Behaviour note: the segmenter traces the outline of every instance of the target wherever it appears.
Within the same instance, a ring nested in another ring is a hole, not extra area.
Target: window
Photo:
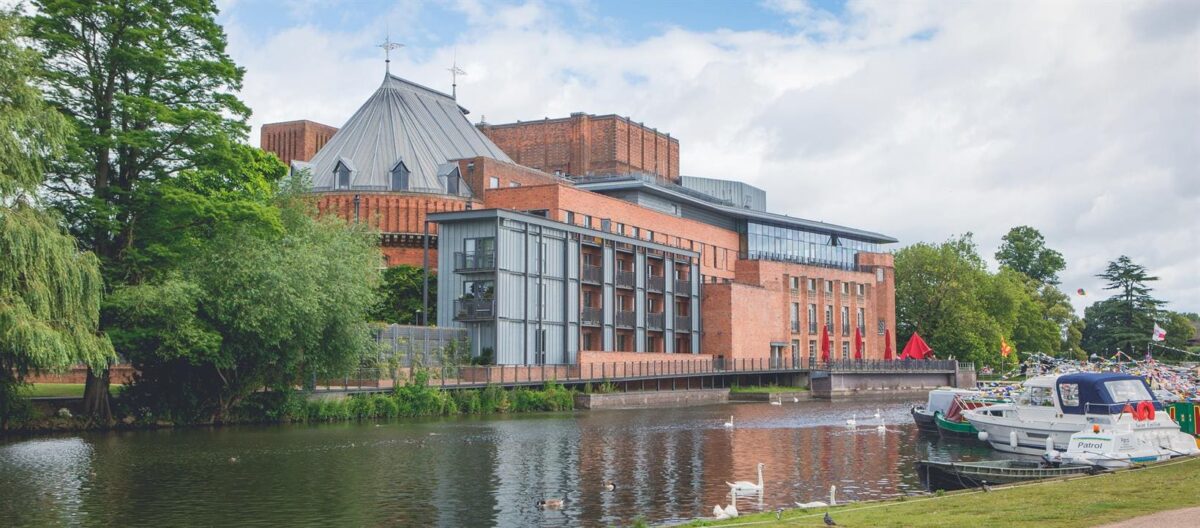
[[[539,301],[538,311],[538,319],[545,319],[547,315],[547,300],[548,296],[547,289],[547,283],[543,282],[539,284],[538,303]]]
[[[1053,407],[1054,403],[1051,387],[1030,387],[1017,398],[1017,403],[1021,405],[1044,406]]]
[[[470,238],[464,239],[464,252],[471,254],[482,254],[493,253],[495,250],[495,237],[483,237],[481,238]]]
[[[813,278],[809,278],[811,279],[808,279],[808,291],[811,292],[815,292],[816,290],[816,284],[817,280]]]
[[[850,288],[850,284],[846,282],[842,282],[841,285],[841,291],[842,295],[849,295]]]
[[[833,293],[833,281],[827,281],[829,280],[825,281],[825,292],[831,294]]]
[[[537,256],[538,272],[545,275],[547,268],[547,242],[538,242]]]
[[[817,320],[817,304],[810,304],[808,308],[808,332],[815,334],[817,330],[818,321]]]
[[[453,195],[458,195],[460,191],[460,175],[457,167],[454,167],[446,176],[446,185],[447,193]]]
[[[809,365],[815,365],[817,362],[817,340],[810,340],[808,348],[809,350]]]
[[[882,318],[878,320],[878,332],[877,330],[878,335],[884,335],[886,331],[886,321]]]
[[[1154,399],[1146,389],[1144,382],[1140,380],[1118,380],[1105,382],[1104,385],[1111,397],[1112,401],[1117,402],[1137,401]]]
[[[583,226],[587,228],[592,228],[592,216],[590,215],[583,215],[582,219],[583,221]]]
[[[627,351],[628,337],[626,334],[620,333],[616,335],[617,347],[617,351]]]
[[[391,171],[391,189],[394,191],[399,191],[408,190],[410,173],[408,169],[402,161],[395,164]]]
[[[570,211],[565,211],[564,218],[565,223],[572,225],[576,224],[575,223],[575,216],[574,212]]]
[[[463,298],[475,300],[489,300],[494,298],[494,280],[479,280],[477,281],[465,281],[463,291],[464,291]]]
[[[1060,384],[1059,386],[1060,396],[1064,407],[1080,405],[1079,388],[1078,384],[1070,383],[1072,384]]]
[[[497,177],[491,176],[493,177],[489,177],[489,188],[495,189],[500,187],[500,181],[498,177]]]
[[[850,323],[849,316],[849,307],[843,306],[841,310],[841,327],[843,336],[849,336]]]
[[[593,336],[592,332],[584,332],[582,336],[583,340],[582,347],[583,350],[588,351],[594,350],[592,344]]]
[[[340,189],[350,189],[350,179],[351,169],[339,160],[334,169],[337,180],[336,188]]]
[[[582,297],[583,307],[596,307],[593,303],[594,296],[594,292],[589,290],[585,290]]]
[[[841,344],[842,360],[848,360],[850,356],[849,355],[849,343],[844,340]]]
[[[625,233],[625,224],[619,222],[617,223],[616,224],[616,233],[622,235],[626,234]]]
[[[876,278],[877,282],[884,282],[884,272],[883,268],[877,268],[876,271]]]
[[[635,238],[640,238],[640,228],[636,226],[635,226],[633,227],[632,228],[632,232],[631,237],[637,239]]]
[[[646,230],[646,234],[647,236],[646,240],[653,242],[654,240],[654,232],[651,230]]]
[[[521,184],[518,182],[512,181],[514,182],[510,182],[509,185],[510,188],[514,188],[521,187]]]
[[[791,310],[790,314],[791,330],[793,332],[800,332],[800,303],[791,303]]]
[[[607,232],[611,232],[612,223],[610,219],[605,218],[601,220],[601,230]]]
[[[861,283],[857,284],[856,285],[856,290],[857,297],[863,297],[865,294],[865,285]]]
[[[792,291],[798,291],[800,288],[800,277],[792,276],[790,279],[790,287]]]
[[[865,335],[865,308],[859,307],[857,310],[857,314],[856,325],[860,335]]]
[[[535,336],[535,351],[537,355],[537,363],[541,364],[545,363],[546,357],[546,329],[537,329]]]
[[[834,330],[833,315],[833,305],[827,305],[825,311],[825,321],[826,331],[831,334],[832,334]]]

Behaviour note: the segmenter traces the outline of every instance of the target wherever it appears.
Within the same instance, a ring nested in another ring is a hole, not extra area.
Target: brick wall
[[[476,197],[482,197],[486,205],[487,192],[497,189],[503,189],[516,186],[523,187],[559,183],[559,179],[552,175],[532,168],[485,157],[458,160],[460,171],[464,181]],[[496,187],[493,189],[491,179],[496,178]]]
[[[787,335],[785,329],[787,314],[776,309],[779,304],[779,293],[760,286],[736,283],[704,284],[701,290],[701,315],[703,323],[703,331],[701,339],[701,350],[707,354],[733,359],[770,358],[771,343],[786,341]]]
[[[347,221],[352,222],[356,220],[354,201],[355,196],[359,196],[358,219],[385,234],[392,233],[423,234],[425,217],[429,213],[465,210],[468,203],[474,202],[474,207],[479,208],[483,204],[470,198],[416,193],[355,191],[345,192],[321,193],[317,195],[317,206],[320,214],[336,214]],[[430,233],[436,233],[437,224],[430,224]]]
[[[265,150],[276,154],[285,164],[290,164],[292,160],[310,161],[320,149],[337,132],[338,128],[306,120],[264,124],[260,131],[260,147]]]
[[[596,115],[577,113],[565,118],[495,125],[481,124],[479,128],[517,163],[551,173],[558,171],[570,175],[648,173],[660,175],[665,181],[677,182],[679,178],[679,141],[667,134],[616,115]]]
[[[47,373],[31,376],[26,381],[33,384],[42,383],[86,384],[87,366],[78,365],[72,367],[65,371],[57,373]],[[117,385],[129,383],[132,379],[135,371],[130,364],[118,364],[110,367],[110,384]]]

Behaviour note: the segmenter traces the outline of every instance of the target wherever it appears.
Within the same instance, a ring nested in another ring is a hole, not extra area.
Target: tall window
[[[392,168],[391,175],[391,189],[394,191],[401,191],[409,189],[409,182],[410,172],[402,161],[400,161]]]
[[[841,342],[842,356],[843,360],[849,359],[849,343],[845,341]]]
[[[843,306],[841,310],[841,327],[843,336],[849,336],[850,330],[850,326],[849,307]]]
[[[583,223],[583,227],[588,228],[592,228],[592,216],[590,215],[583,215],[582,217]]]
[[[857,289],[857,296],[862,298],[865,294],[865,285],[861,283],[860,283],[856,285]]]
[[[565,223],[572,225],[576,224],[575,223],[575,213],[571,211],[565,211],[564,218]]]
[[[800,277],[792,276],[790,279],[790,286],[791,290],[796,291],[800,290]]]
[[[790,314],[791,330],[793,332],[800,332],[800,303],[791,303],[791,310]]]
[[[500,181],[498,177],[489,177],[489,188],[495,189],[500,187]]]
[[[815,292],[816,290],[816,286],[817,280],[813,278],[809,278],[811,279],[808,279],[808,288],[807,288],[809,292]]]
[[[617,351],[627,351],[628,337],[627,335],[622,333],[618,333],[616,337],[617,345]]]
[[[860,334],[865,336],[865,308],[859,307],[857,310],[857,317],[856,324]]]
[[[882,319],[878,319],[878,324],[877,322],[878,330],[878,335],[884,335],[886,330],[886,322],[885,320],[881,318]]]
[[[447,193],[453,195],[458,195],[460,188],[460,181],[461,179],[457,167],[454,167],[446,176],[446,183]]]
[[[583,340],[582,347],[583,350],[588,351],[593,350],[592,344],[593,334],[590,332],[584,332],[582,336]]]
[[[817,319],[817,304],[810,304],[808,308],[808,332],[811,334],[815,334],[817,331],[818,322]]]
[[[825,311],[825,321],[826,331],[831,334],[834,332],[833,319],[833,305],[827,305]]]
[[[841,291],[842,295],[849,295],[850,287],[849,283],[845,282],[841,282]]]
[[[829,280],[825,281],[825,292],[831,294],[833,293],[833,281],[827,281]]]
[[[810,340],[808,348],[809,350],[809,366],[817,364],[817,340]]]
[[[490,280],[483,280],[481,281],[468,281],[464,282],[464,298],[478,300],[489,300],[494,298],[494,281]]]
[[[350,178],[351,170],[343,163],[339,161],[335,167],[334,170],[337,180],[336,188],[340,189],[350,189]]]

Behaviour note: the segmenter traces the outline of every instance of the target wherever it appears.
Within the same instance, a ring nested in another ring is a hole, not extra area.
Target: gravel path
[[[1125,520],[1115,523],[1103,525],[1097,528],[1160,528],[1196,526],[1200,525],[1200,507],[1193,507],[1166,511]]]

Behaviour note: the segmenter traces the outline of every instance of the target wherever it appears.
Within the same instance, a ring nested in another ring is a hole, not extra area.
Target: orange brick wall
[[[293,160],[310,161],[320,149],[337,132],[338,128],[306,120],[286,122],[264,124],[260,131],[260,147],[264,150],[274,153],[286,164],[290,164]]]
[[[565,222],[567,211],[574,212],[576,224],[582,225],[585,213],[592,216],[591,228],[599,229],[603,218],[611,219],[614,230],[617,222],[625,224],[629,236],[634,225],[641,229],[641,239],[648,239],[648,231],[652,231],[656,242],[696,251],[701,254],[701,273],[705,278],[734,279],[739,239],[735,232],[695,221],[648,209],[623,200],[582,190],[563,184],[548,185],[491,190],[487,195],[485,206],[489,208],[501,208],[525,211],[539,209],[548,209],[550,218]]]
[[[544,172],[527,167],[484,157],[477,157],[468,159],[458,160],[461,176],[476,197],[483,197],[486,206],[487,193],[493,190],[490,186],[492,176],[498,179],[497,189],[509,188],[514,185],[521,186],[531,186],[551,184],[559,182],[558,178]]]
[[[478,127],[517,163],[552,173],[558,171],[570,175],[647,173],[656,174],[666,181],[678,182],[679,176],[679,141],[669,135],[616,115],[596,115],[577,113],[565,118],[495,125],[482,124]]]
[[[318,211],[322,214],[335,214],[350,222],[355,221],[354,197],[359,195],[358,221],[366,223],[383,233],[400,233],[423,234],[426,213],[466,210],[468,202],[474,202],[476,208],[482,207],[481,203],[468,198],[416,193],[356,191],[352,192],[320,193],[317,199]],[[438,225],[430,223],[430,233],[436,233]]]
[[[703,328],[701,340],[701,349],[704,353],[731,359],[770,358],[771,342],[786,341],[787,334],[785,329],[787,314],[775,308],[780,304],[778,292],[760,286],[736,283],[704,284],[701,290],[701,313]]]

